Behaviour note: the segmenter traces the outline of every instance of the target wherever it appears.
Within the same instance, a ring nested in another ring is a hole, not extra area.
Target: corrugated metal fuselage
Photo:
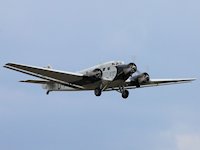
[[[93,90],[97,88],[101,85],[103,85],[107,84],[107,88],[113,88],[117,87],[124,86],[125,82],[130,76],[130,74],[125,74],[122,70],[128,66],[123,64],[125,63],[118,61],[114,62],[114,61],[112,62],[104,63],[104,64],[96,66],[90,68],[79,72],[80,73],[85,75],[86,74],[97,68],[101,70],[103,74],[102,73],[102,77],[104,80],[93,77],[95,78],[92,78],[87,76],[83,76],[83,77],[81,80],[73,82],[72,84],[78,85],[84,87],[84,89],[79,89],[72,87],[67,86],[57,83],[53,83],[49,82],[49,83],[43,85],[43,88],[48,90],[51,91],[74,91],[89,90]]]

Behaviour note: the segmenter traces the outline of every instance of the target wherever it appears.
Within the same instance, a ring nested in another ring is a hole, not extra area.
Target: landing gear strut
[[[129,91],[125,89],[123,88],[125,87],[120,87],[119,89],[121,90],[119,91],[122,95],[122,98],[126,99],[126,97],[127,99],[129,95]]]
[[[102,92],[103,91],[99,88],[96,88],[94,92],[96,96],[101,96]]]

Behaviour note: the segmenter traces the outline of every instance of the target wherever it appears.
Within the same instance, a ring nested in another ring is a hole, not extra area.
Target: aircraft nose
[[[131,63],[127,65],[124,69],[124,73],[127,74],[132,74],[136,72],[137,70],[137,66],[133,63]]]

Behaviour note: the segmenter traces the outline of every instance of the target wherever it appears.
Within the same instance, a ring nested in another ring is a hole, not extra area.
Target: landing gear
[[[122,94],[122,98],[126,99],[126,97],[127,99],[129,95],[129,91],[125,89],[124,88],[123,86],[118,88],[120,89],[118,90],[117,91]],[[94,94],[97,96],[101,96],[103,90],[101,88],[97,88],[94,90]]]
[[[125,89],[123,88],[125,87],[119,87],[119,91],[122,95],[122,98],[126,99],[126,97],[127,99],[129,95],[129,91]]]
[[[96,96],[101,96],[102,92],[103,91],[99,88],[96,88],[94,92]]]
[[[129,94],[129,91],[128,90],[124,90],[122,93],[122,97],[125,99],[128,98]]]

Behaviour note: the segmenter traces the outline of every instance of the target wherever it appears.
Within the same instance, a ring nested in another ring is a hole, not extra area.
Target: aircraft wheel
[[[129,91],[128,90],[124,90],[122,94],[122,96],[124,99],[128,98],[129,94]]]
[[[101,90],[100,88],[96,88],[95,91],[94,91],[96,96],[101,96],[102,91]]]

